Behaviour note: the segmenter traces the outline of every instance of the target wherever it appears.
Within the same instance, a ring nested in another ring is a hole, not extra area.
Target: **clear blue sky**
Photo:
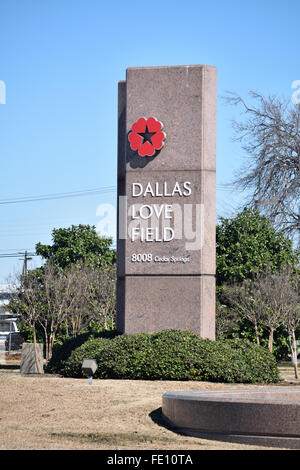
[[[299,36],[300,0],[217,0],[213,2],[190,0],[183,1],[170,0],[145,2],[141,1],[61,0],[1,0],[0,7],[0,80],[6,84],[6,104],[0,104],[0,151],[1,167],[0,200],[116,186],[117,116],[117,82],[125,78],[126,67],[136,66],[208,64],[218,67],[218,96],[217,184],[229,183],[244,160],[240,146],[232,142],[231,120],[236,110],[229,108],[221,98],[228,89],[246,97],[249,89],[288,97],[292,95],[291,83],[300,78]],[[96,213],[98,205],[106,203],[116,206],[115,192],[89,196],[15,204],[0,204],[0,253],[10,253],[26,249],[32,250],[37,242],[50,243],[52,227],[67,227],[72,224],[87,223],[97,226],[101,218]],[[230,215],[240,202],[241,195],[217,190],[217,215]],[[0,259],[0,284],[5,283],[8,275],[23,265],[18,259]]]

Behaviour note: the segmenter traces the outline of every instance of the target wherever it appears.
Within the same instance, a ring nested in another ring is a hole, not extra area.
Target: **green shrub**
[[[111,338],[115,337],[118,333],[114,330],[109,331],[95,332],[94,333],[88,332],[83,333],[75,337],[71,337],[64,341],[62,345],[54,345],[52,357],[47,365],[46,372],[53,373],[61,373],[64,364],[68,359],[72,352],[93,338]]]
[[[81,365],[84,358],[96,359],[98,367],[94,378],[105,378],[155,380],[191,380],[236,383],[273,383],[280,380],[274,356],[266,349],[248,341],[239,339],[214,341],[202,338],[191,332],[172,330],[166,330],[155,334],[144,334],[120,335],[109,338],[97,337],[90,338],[63,358],[61,357],[56,371],[66,376],[73,377],[82,377]]]

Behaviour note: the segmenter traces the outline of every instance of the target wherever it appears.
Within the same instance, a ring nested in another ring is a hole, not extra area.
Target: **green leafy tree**
[[[217,278],[217,285],[221,287],[224,283],[241,282],[246,279],[254,279],[260,274],[270,270],[273,272],[277,271],[284,266],[289,266],[293,269],[297,269],[299,254],[293,250],[292,241],[281,232],[275,230],[270,221],[264,216],[260,215],[256,209],[246,208],[233,218],[221,218],[217,228],[216,238],[217,238],[216,250]]]
[[[112,243],[112,239],[108,237],[99,237],[94,226],[80,225],[73,225],[69,228],[65,228],[53,229],[52,233],[53,245],[45,245],[38,242],[36,246],[36,253],[60,268],[64,269],[82,260],[87,264],[98,267],[115,264],[116,259],[116,251],[111,247]]]

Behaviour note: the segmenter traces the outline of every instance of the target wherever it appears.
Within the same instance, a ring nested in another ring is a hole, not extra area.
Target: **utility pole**
[[[29,257],[28,254],[27,249],[24,254],[23,268],[22,271],[22,277],[26,275],[28,270],[27,267],[27,262],[30,260],[32,260],[32,257]]]

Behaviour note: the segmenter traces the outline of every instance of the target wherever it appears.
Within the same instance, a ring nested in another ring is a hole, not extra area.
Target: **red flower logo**
[[[143,117],[138,119],[132,126],[132,132],[129,133],[128,140],[129,140],[131,149],[138,152],[141,157],[148,156],[154,156],[156,152],[162,148],[164,144],[164,140],[166,135],[162,130],[163,124],[154,117],[145,118]]]

